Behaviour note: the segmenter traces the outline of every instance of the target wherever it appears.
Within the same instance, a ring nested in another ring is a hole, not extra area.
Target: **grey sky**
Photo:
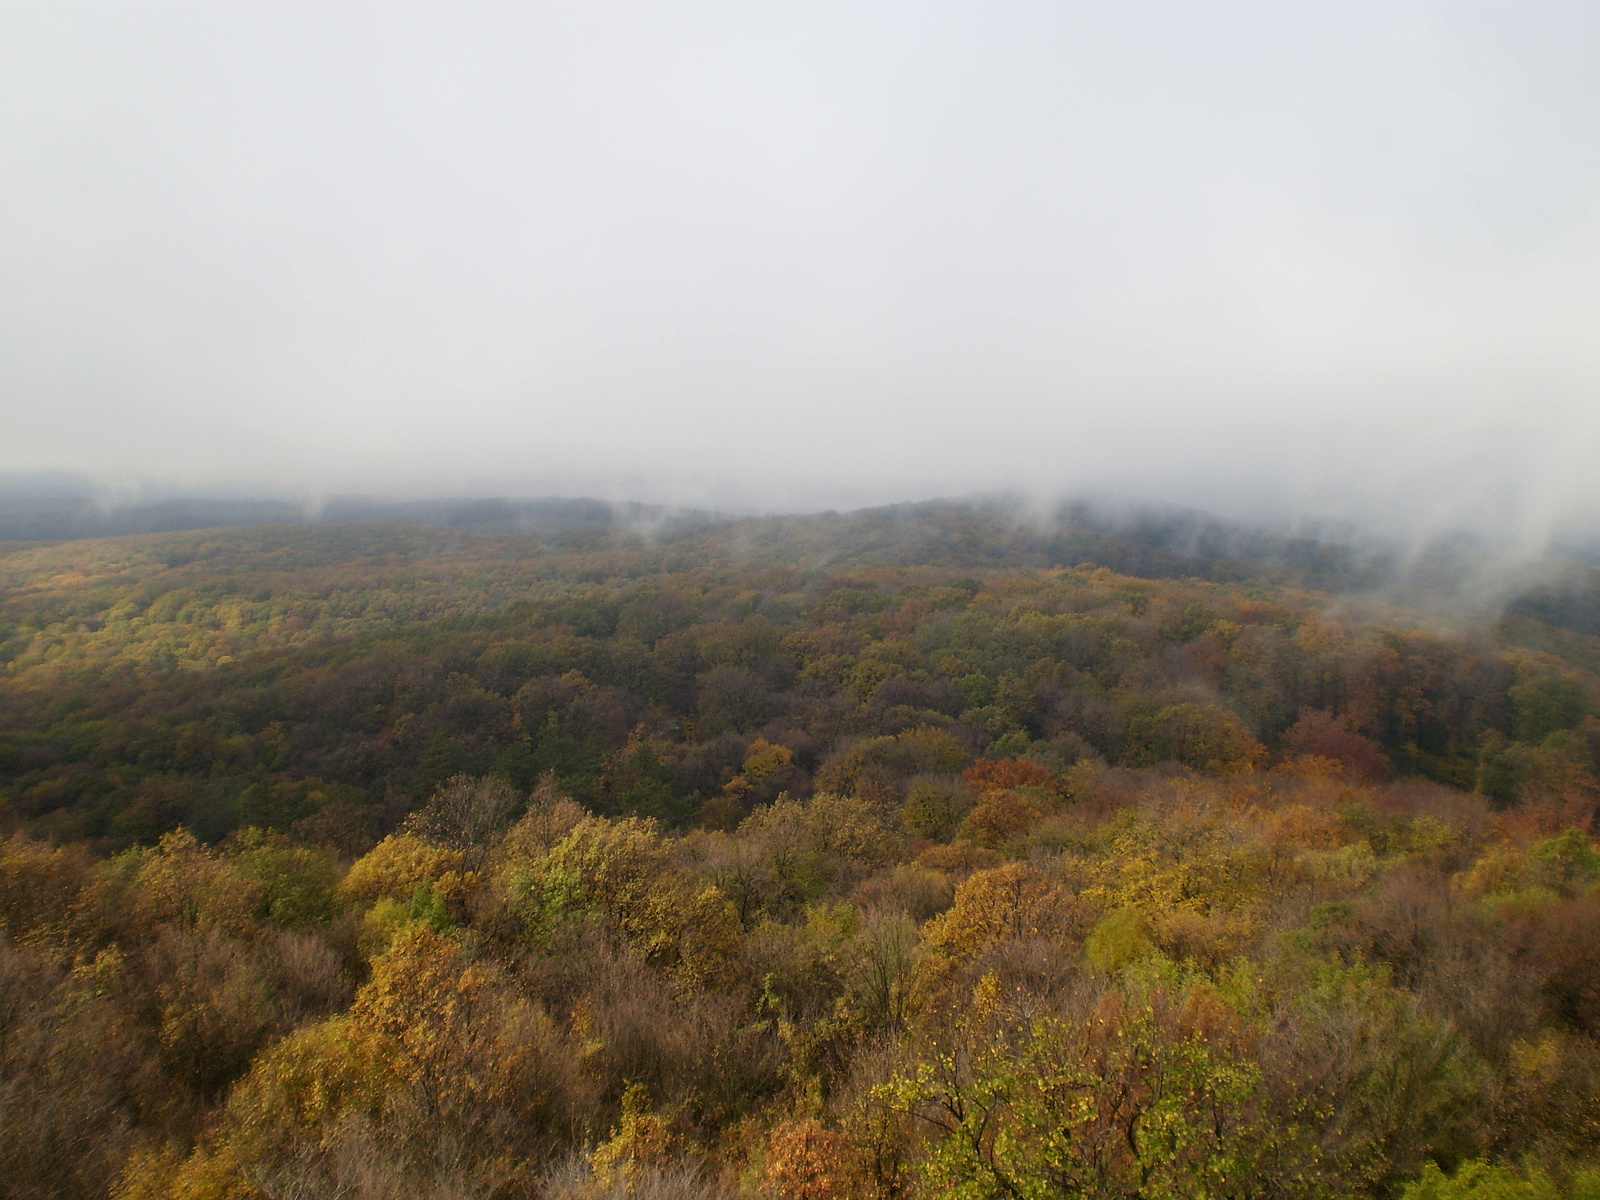
[[[1067,492],[1103,488],[1230,511],[1332,512],[1426,523],[1463,520],[1534,536],[1553,518],[1600,512],[1600,8],[1590,5],[735,5],[63,4],[10,0],[0,18],[0,469],[75,468],[108,478],[299,492],[577,492],[751,507],[836,506],[1010,487]]]

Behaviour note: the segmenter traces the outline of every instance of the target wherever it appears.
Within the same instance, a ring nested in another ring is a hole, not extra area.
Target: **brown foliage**
[[[0,843],[0,934],[20,943],[36,940],[64,940],[70,938],[81,891],[86,885],[94,861],[82,847],[56,848],[18,834]]]
[[[850,1158],[850,1146],[842,1136],[826,1129],[813,1118],[783,1122],[770,1133],[764,1179],[776,1200],[846,1200],[857,1193]]]
[[[1057,780],[1048,768],[1023,759],[1012,758],[997,762],[986,759],[980,759],[963,772],[963,778],[980,792],[985,792],[1030,787],[1053,791],[1057,789]]]
[[[1283,736],[1282,747],[1286,757],[1308,756],[1340,763],[1349,777],[1365,782],[1377,782],[1387,778],[1393,768],[1389,759],[1375,742],[1354,731],[1326,710],[1307,710]]]
[[[0,1192],[17,1200],[88,1200],[106,1195],[133,1140],[129,1101],[135,1092],[152,1085],[152,1071],[110,1003],[94,993],[92,979],[77,980],[43,957],[16,949],[0,937],[0,1131]]]
[[[244,945],[214,925],[200,930],[171,925],[162,927],[142,956],[141,965],[155,1010],[153,1018],[164,1063],[171,1078],[204,1099],[217,1099],[231,1082],[244,1071],[273,1030],[278,1017],[264,970]]]
[[[1059,930],[1070,916],[1075,897],[1061,885],[1025,863],[1010,863],[974,874],[957,888],[953,908],[930,922],[924,935],[930,948],[951,961],[972,960],[1006,940],[1029,938]]]
[[[997,847],[1030,829],[1045,815],[1036,793],[1006,789],[985,791],[978,805],[966,816],[957,834],[961,838],[989,848]]]

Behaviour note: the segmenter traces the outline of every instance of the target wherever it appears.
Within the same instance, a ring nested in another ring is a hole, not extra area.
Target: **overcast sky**
[[[1351,4],[457,4],[10,3],[0,14],[0,470],[72,469],[115,481],[304,493],[580,493],[757,508],[832,507],[1005,488],[1114,492],[1229,511],[1336,513],[1427,524],[1460,520],[1536,536],[1553,518],[1600,513],[1600,6]]]

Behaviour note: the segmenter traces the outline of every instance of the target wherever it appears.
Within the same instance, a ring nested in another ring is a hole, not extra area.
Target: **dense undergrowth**
[[[866,545],[795,536],[475,538],[408,529],[232,530],[22,549],[1,557],[0,810],[12,831],[0,858],[0,1175],[7,1195],[156,1197],[917,1196],[1005,1197],[1596,1196],[1600,1114],[1600,857],[1594,842],[1600,712],[1585,634],[1523,628],[1466,636],[1358,622],[1291,573],[1205,563],[1155,579],[1088,563],[986,562],[881,540]]]

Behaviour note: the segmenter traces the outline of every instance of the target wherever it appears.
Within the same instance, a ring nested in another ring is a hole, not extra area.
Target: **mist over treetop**
[[[722,510],[846,508],[1017,486],[1048,497],[1094,490],[1245,516],[1359,518],[1403,536],[1461,525],[1529,545],[1563,523],[1595,527],[1597,194],[1593,15],[1580,6],[1474,10],[1394,5],[1195,14],[1017,4],[1000,13],[893,4],[862,11],[807,7],[647,15],[612,5],[396,13],[379,23],[362,6],[287,5],[266,16],[175,7],[9,8],[0,40],[3,385],[8,423],[0,467],[306,495],[567,493]]]

